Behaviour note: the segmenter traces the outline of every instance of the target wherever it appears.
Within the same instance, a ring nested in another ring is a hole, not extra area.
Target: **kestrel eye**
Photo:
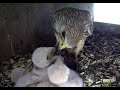
[[[64,32],[63,30],[62,35],[65,39],[65,31]]]
[[[60,45],[63,46],[63,44]]]

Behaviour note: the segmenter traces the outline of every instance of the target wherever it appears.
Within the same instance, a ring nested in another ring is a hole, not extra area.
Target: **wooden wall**
[[[92,3],[88,4],[82,3],[60,3],[56,4],[58,3],[0,3],[0,62],[1,60],[5,60],[8,58],[12,56],[15,56],[19,54],[25,54],[29,52],[32,52],[36,47],[43,46],[54,46],[55,42],[55,37],[53,33],[53,29],[51,21],[52,21],[52,16],[54,12],[55,11],[61,8],[70,6],[71,7],[81,8],[90,10],[92,13],[93,9],[93,5]]]

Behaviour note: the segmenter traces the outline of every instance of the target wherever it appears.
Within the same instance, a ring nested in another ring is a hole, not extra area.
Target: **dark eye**
[[[65,39],[65,31],[64,32],[63,30],[62,35]]]
[[[47,56],[47,61],[49,59]]]

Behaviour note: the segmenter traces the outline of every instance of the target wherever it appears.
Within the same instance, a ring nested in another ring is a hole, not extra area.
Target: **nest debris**
[[[94,31],[93,35],[89,37],[86,41],[84,48],[81,50],[77,59],[77,61],[73,55],[67,55],[69,54],[65,51],[64,50],[61,54],[61,56],[64,56],[66,65],[70,68],[77,71],[80,76],[84,78],[84,86],[89,87],[115,87],[120,86],[120,35],[114,35],[113,33],[107,32],[102,32]],[[9,58],[11,59],[3,62],[2,63],[0,67],[0,87],[12,87],[14,84],[11,80],[10,76],[11,70],[17,67],[21,67],[25,68],[26,72],[32,71],[31,70],[33,66],[31,58],[31,54],[29,52],[29,54],[22,56],[17,56],[13,58]]]

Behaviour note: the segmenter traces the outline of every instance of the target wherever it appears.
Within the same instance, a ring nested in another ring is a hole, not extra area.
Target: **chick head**
[[[55,49],[54,47],[42,47],[38,48],[33,52],[32,57],[32,61],[33,63],[36,67],[43,68],[49,65],[50,63],[50,61],[49,61],[52,56],[53,56]]]

